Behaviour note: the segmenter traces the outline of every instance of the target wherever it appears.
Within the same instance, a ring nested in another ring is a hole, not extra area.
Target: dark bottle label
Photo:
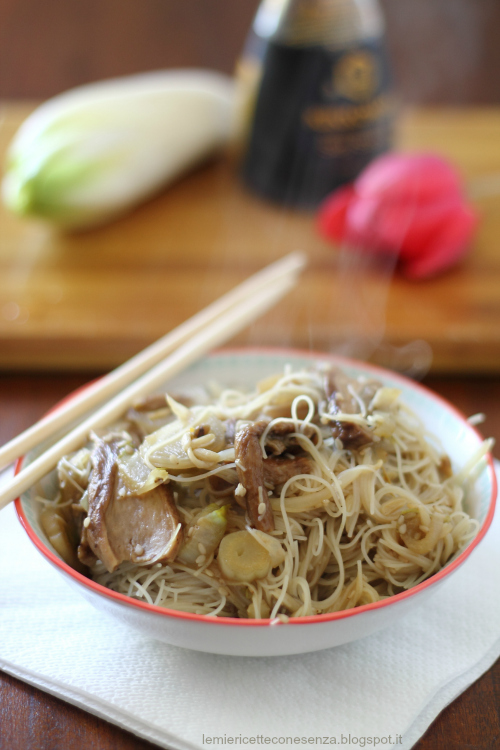
[[[354,179],[373,157],[390,147],[393,104],[389,91],[388,67],[382,41],[377,40],[355,45],[341,50],[320,46],[291,46],[275,41],[269,43],[247,152],[243,168],[244,181],[255,191],[273,200],[292,205],[315,206],[330,192],[341,185]]]

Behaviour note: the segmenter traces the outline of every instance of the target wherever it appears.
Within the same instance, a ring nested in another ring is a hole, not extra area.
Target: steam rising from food
[[[463,482],[489,448],[486,442],[463,471],[454,476],[449,457],[400,398],[400,391],[364,377],[352,378],[328,365],[281,373],[258,383],[254,392],[212,387],[194,401],[179,396],[153,397],[130,410],[107,434],[91,436],[91,445],[59,462],[59,494],[46,502],[41,520],[48,537],[62,557],[104,586],[157,606],[210,616],[283,619],[333,612],[368,604],[404,591],[433,575],[475,535],[479,524],[463,511]]]

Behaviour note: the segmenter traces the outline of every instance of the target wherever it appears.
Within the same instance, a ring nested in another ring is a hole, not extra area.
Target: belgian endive
[[[209,71],[179,70],[143,74],[82,86],[49,100],[33,112],[21,126],[10,145],[2,187],[3,199],[8,208],[20,215],[47,219],[69,228],[81,228],[103,223],[148,197],[227,142],[231,133],[234,89],[231,78]]]

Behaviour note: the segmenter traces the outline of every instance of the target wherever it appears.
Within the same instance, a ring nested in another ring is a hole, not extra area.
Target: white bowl
[[[483,538],[493,518],[497,488],[492,459],[489,455],[486,468],[475,482],[467,498],[466,511],[480,522],[479,532],[464,550],[435,575],[411,589],[387,599],[346,611],[292,619],[287,623],[270,624],[270,620],[248,620],[232,618],[214,618],[165,609],[132,599],[103,587],[70,568],[51,547],[39,523],[40,505],[35,499],[33,488],[15,502],[18,516],[30,538],[47,560],[95,607],[149,636],[177,646],[213,653],[242,656],[265,656],[295,654],[328,648],[361,638],[384,628],[412,609],[423,604],[454,571],[465,562]],[[195,386],[214,380],[226,385],[253,386],[258,379],[282,369],[286,362],[298,367],[311,364],[314,360],[334,362],[351,375],[370,375],[387,385],[401,388],[406,403],[422,418],[428,429],[440,439],[454,466],[461,467],[481,443],[482,437],[453,406],[427,389],[399,375],[371,365],[324,354],[287,350],[246,349],[221,351],[199,362],[169,384],[174,389]],[[44,480],[48,492],[54,489],[54,473]],[[25,462],[32,460],[44,450],[42,445],[39,450],[27,456]]]

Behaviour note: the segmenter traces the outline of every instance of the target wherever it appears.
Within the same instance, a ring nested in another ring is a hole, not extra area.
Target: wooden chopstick
[[[78,448],[85,443],[91,430],[102,428],[117,418],[137,399],[157,388],[167,379],[177,374],[209,350],[223,343],[275,304],[283,295],[294,287],[297,276],[296,272],[287,272],[284,277],[276,279],[273,284],[265,284],[263,288],[233,306],[224,314],[217,317],[186,341],[165,359],[157,364],[141,377],[115,396],[56,443],[1,488],[0,495],[0,510],[38,481],[55,467],[62,456]]]
[[[305,256],[299,252],[294,252],[271,264],[255,274],[129,360],[87,388],[67,405],[53,412],[0,448],[0,468],[6,466],[86,413],[114,395],[163,359],[171,352],[219,316],[224,314],[243,299],[289,275],[299,274],[305,264]]]

